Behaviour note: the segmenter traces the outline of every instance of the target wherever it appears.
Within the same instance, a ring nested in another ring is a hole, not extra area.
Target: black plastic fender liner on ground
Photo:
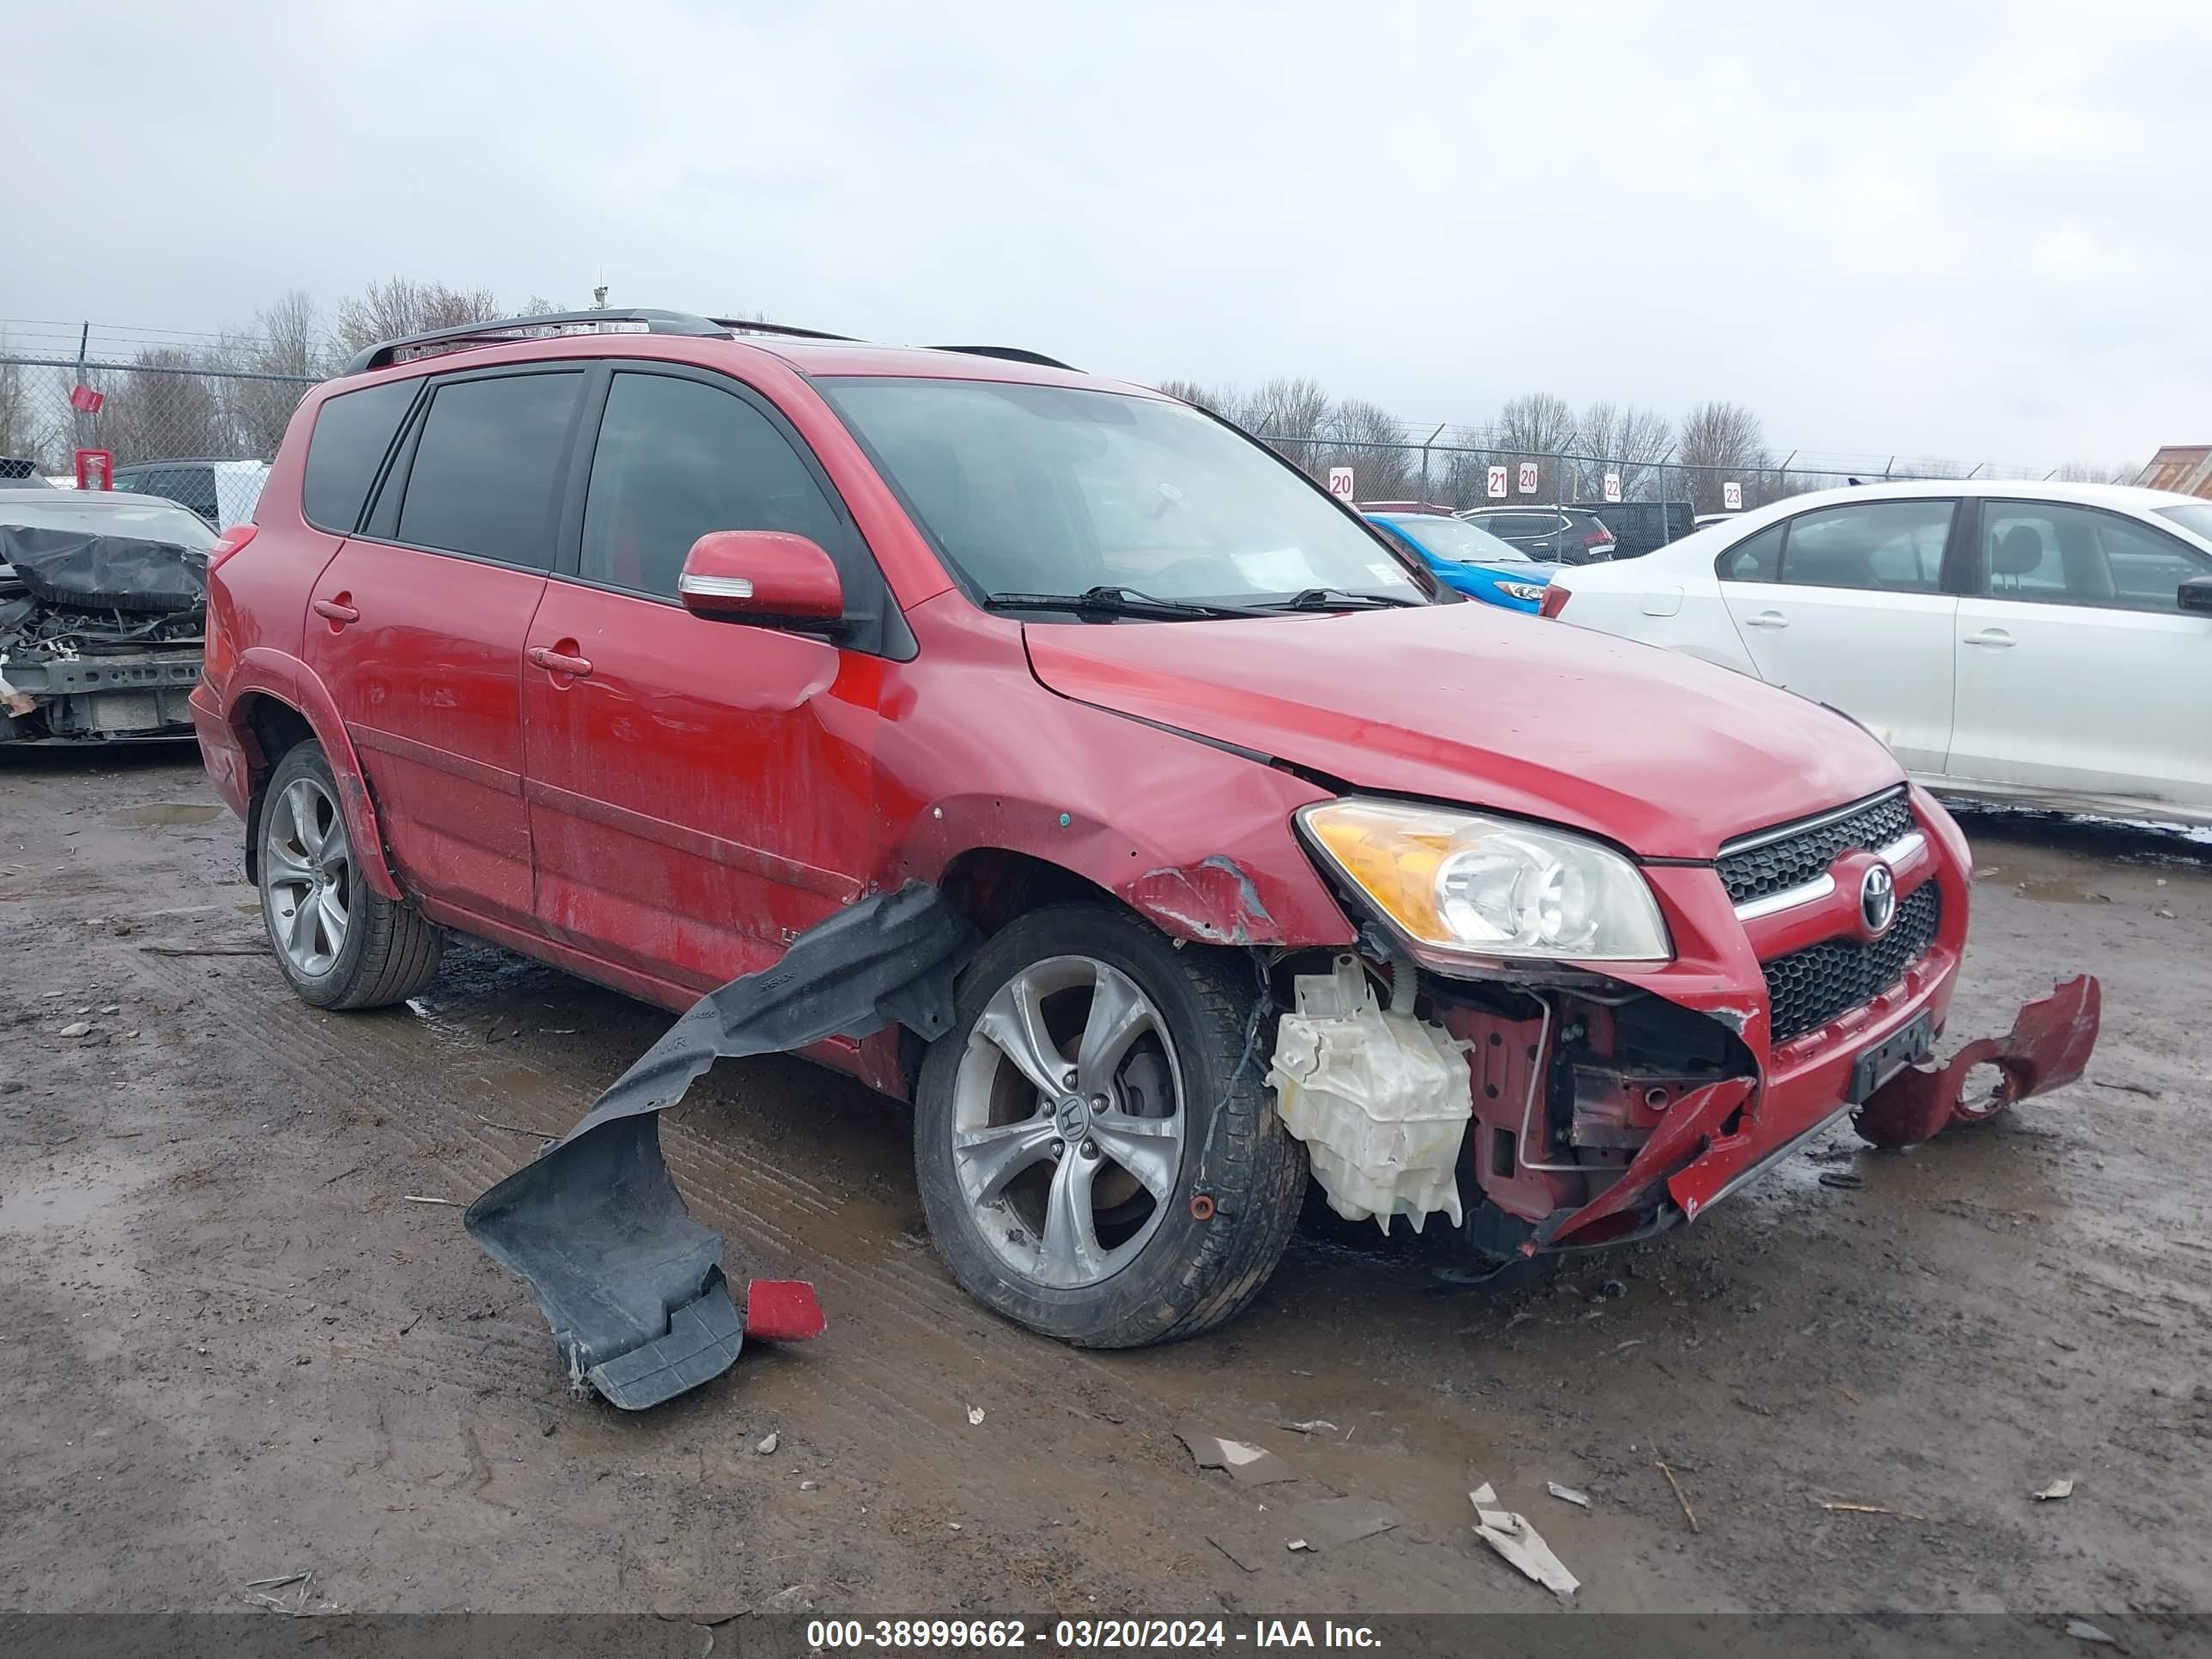
[[[744,1329],[720,1266],[721,1237],[690,1218],[662,1159],[656,1121],[716,1059],[799,1048],[835,1036],[865,1036],[896,1022],[933,1040],[952,1024],[954,982],[981,936],[933,887],[915,884],[859,901],[799,935],[774,967],[741,977],[704,996],[603,1094],[567,1136],[479,1196],[465,1213],[466,1229],[489,1255],[526,1280],[549,1322],[573,1387],[589,1385],[626,1410],[649,1407],[713,1378],[733,1364]]]

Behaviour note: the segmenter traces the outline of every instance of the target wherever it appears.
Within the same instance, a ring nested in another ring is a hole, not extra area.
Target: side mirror
[[[2178,586],[2176,599],[2177,606],[2180,611],[2212,614],[2212,576],[2197,576],[2184,580]]]
[[[770,531],[723,531],[703,534],[690,548],[678,582],[678,595],[689,611],[703,617],[774,625],[781,623],[833,629],[842,620],[844,607],[841,578],[829,554],[817,544],[801,535]]]

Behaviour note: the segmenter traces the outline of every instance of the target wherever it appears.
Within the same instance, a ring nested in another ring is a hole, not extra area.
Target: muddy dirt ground
[[[1480,1479],[1535,1521],[1599,1609],[2202,1610],[2212,1607],[2212,1216],[2205,1025],[2212,990],[2212,848],[2170,834],[1977,814],[1978,921],[1952,1033],[1996,1028],[2063,969],[2104,975],[2106,1028],[2089,1082],[1904,1156],[1871,1153],[1843,1130],[1686,1231],[1512,1294],[1440,1293],[1422,1259],[1334,1230],[1300,1237],[1254,1309],[1211,1339],[1148,1352],[1076,1353],[993,1321],[953,1289],[923,1236],[902,1109],[795,1060],[723,1063],[663,1127],[671,1163],[696,1212],[726,1234],[732,1273],[813,1278],[831,1319],[823,1340],[746,1356],[714,1385],[636,1418],[568,1398],[526,1292],[472,1247],[453,1206],[526,1160],[659,1033],[659,1012],[485,946],[462,946],[415,1008],[330,1016],[297,1003],[265,955],[162,952],[256,945],[260,933],[233,821],[216,811],[190,752],[0,758],[0,1587],[9,1609],[241,1608],[251,1581],[312,1571],[304,1605],[362,1610],[649,1610],[708,1617],[756,1607],[932,1613],[1540,1610],[1551,1602],[1476,1541],[1467,1492]],[[1285,1510],[1335,1492],[1385,1501],[1403,1518],[1397,1530],[1315,1554],[1285,1548]],[[1189,1420],[1276,1449],[1303,1479],[1255,1491],[1196,1468],[1171,1430]],[[1548,1480],[1588,1493],[1588,1512],[1546,1495]],[[2070,1474],[2070,1498],[2030,1495]]]

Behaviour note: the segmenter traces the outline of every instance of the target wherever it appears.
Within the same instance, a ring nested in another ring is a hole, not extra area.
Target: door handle
[[[588,659],[540,647],[528,648],[526,655],[532,664],[551,673],[582,678],[591,675],[592,665]]]
[[[2014,637],[2002,629],[1990,629],[1977,634],[1963,636],[1962,643],[1992,648],[2008,648],[2015,643]]]
[[[1773,629],[1785,629],[1790,625],[1789,619],[1779,611],[1767,611],[1748,616],[1744,620],[1747,626]]]
[[[334,599],[315,599],[311,602],[311,609],[319,616],[339,627],[360,621],[359,610],[346,601],[350,595],[342,593]]]

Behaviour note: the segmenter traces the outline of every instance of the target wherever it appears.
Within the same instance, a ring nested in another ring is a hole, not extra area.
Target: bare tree
[[[1233,406],[1236,399],[1235,388],[1211,389],[1190,380],[1170,379],[1160,383],[1155,389],[1166,395],[1218,414],[1222,413],[1224,402]]]
[[[36,382],[21,364],[0,362],[0,458],[31,460],[42,473],[54,470],[58,464],[57,457],[65,447],[59,443],[54,419],[40,416],[37,406]],[[6,349],[6,342],[0,339],[0,352]]]
[[[504,314],[489,289],[455,289],[440,283],[395,276],[369,284],[361,294],[341,300],[337,311],[336,334],[342,352],[349,356],[379,342],[422,332],[489,320]]]
[[[1609,471],[1620,474],[1623,500],[1656,498],[1660,483],[1656,469],[1672,447],[1674,437],[1671,422],[1661,413],[1632,404],[1619,405],[1601,399],[1589,405],[1581,416],[1576,447],[1589,459],[1577,465],[1578,479],[1571,487],[1582,500],[1603,500],[1603,475]]]
[[[1493,428],[1493,441],[1498,447],[1529,454],[1554,453],[1574,434],[1573,413],[1564,400],[1550,393],[1533,392],[1510,398],[1502,407]]]
[[[1431,498],[1456,509],[1486,505],[1487,476],[1491,458],[1489,452],[1455,447],[1447,453],[1440,470],[1432,471],[1432,481],[1428,493]]]
[[[1747,485],[1743,505],[1753,506],[1769,463],[1761,422],[1751,410],[1739,404],[1717,400],[1696,405],[1683,419],[1675,461],[1686,469],[1689,495],[1700,512],[1723,510],[1724,483],[1733,480]]]
[[[1325,476],[1328,467],[1348,467],[1353,470],[1357,492],[1363,499],[1405,499],[1418,482],[1417,453],[1403,424],[1376,404],[1361,399],[1346,399],[1334,409],[1326,425],[1325,441],[1314,467],[1316,476]]]
[[[1334,410],[1333,399],[1318,383],[1307,377],[1277,377],[1240,398],[1237,410],[1227,416],[1249,432],[1261,437],[1294,463],[1310,471],[1319,465],[1319,445],[1326,434]]]
[[[118,466],[143,460],[188,457],[226,457],[236,453],[228,420],[196,354],[172,346],[140,350],[133,360],[133,373],[92,376],[106,398],[100,410],[88,420],[91,447],[109,450]]]
[[[1575,424],[1572,411],[1564,400],[1550,393],[1533,392],[1510,398],[1501,409],[1492,431],[1493,460],[1511,467],[1510,488],[1516,497],[1525,494],[1519,489],[1521,464],[1534,463],[1538,468],[1537,495],[1547,499],[1563,495],[1565,481],[1558,477],[1560,453],[1574,441]]]
[[[295,409],[311,384],[335,369],[331,341],[318,307],[307,292],[295,289],[257,313],[250,330],[224,338],[210,356],[209,365],[258,378],[218,379],[210,381],[222,404],[238,452],[262,457],[273,454]]]
[[[1287,382],[1276,381],[1259,389],[1248,389],[1227,381],[1210,387],[1190,380],[1172,380],[1163,382],[1157,389],[1198,406],[1257,435],[1273,415],[1272,391]]]
[[[2051,477],[2058,482],[2123,484],[2132,484],[2137,475],[2136,469],[2076,459],[2063,465]]]

